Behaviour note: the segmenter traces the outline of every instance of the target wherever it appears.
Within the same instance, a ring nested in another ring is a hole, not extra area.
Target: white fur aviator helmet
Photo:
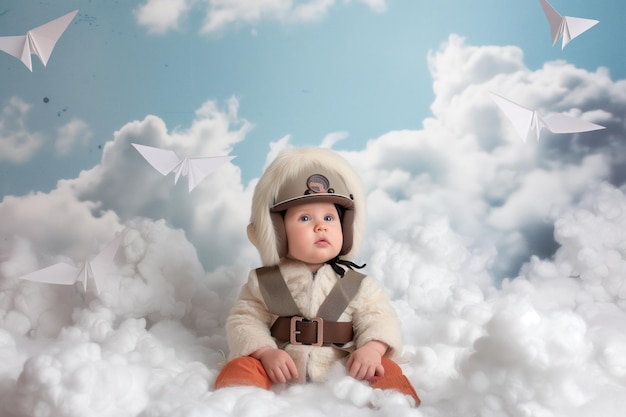
[[[343,245],[340,253],[341,259],[352,260],[356,256],[363,236],[365,225],[365,215],[364,198],[360,179],[347,161],[334,152],[322,148],[307,147],[283,150],[268,166],[255,187],[252,203],[251,221],[248,227],[248,237],[258,250],[264,266],[276,265],[287,253],[287,243],[282,213],[290,207],[315,201],[328,202],[342,206],[345,212],[342,217]]]

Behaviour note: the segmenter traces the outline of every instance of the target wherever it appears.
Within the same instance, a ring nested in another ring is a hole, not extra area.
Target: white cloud
[[[208,8],[202,32],[211,33],[220,31],[231,25],[256,24],[264,20],[275,20],[288,23],[314,21],[324,18],[336,4],[337,0],[309,0],[305,2],[294,2],[290,0],[258,0],[254,2],[248,2],[241,0],[214,1],[208,0]],[[382,12],[386,10],[386,0],[360,0],[375,12]]]
[[[611,81],[606,71],[589,72],[559,61],[545,64],[542,69],[532,72],[524,66],[522,51],[518,47],[468,46],[462,38],[451,34],[449,41],[428,57],[436,95],[432,107],[434,116],[424,122],[423,130],[389,132],[369,142],[364,150],[344,152],[361,173],[369,194],[370,229],[393,233],[405,230],[408,224],[420,224],[433,216],[442,215],[449,218],[454,229],[487,245],[495,245],[502,254],[495,262],[498,275],[515,274],[520,264],[532,254],[548,257],[557,245],[551,241],[551,220],[564,209],[573,205],[584,191],[601,181],[620,177],[623,170],[623,116],[625,112],[624,83]],[[607,130],[573,135],[552,135],[544,131],[540,142],[522,143],[489,96],[488,91],[505,93],[547,114],[553,112],[569,113],[606,126]]]
[[[4,160],[15,163],[23,163],[28,162],[43,144],[43,137],[37,133],[29,132],[26,126],[26,118],[31,107],[22,100],[16,97],[11,97],[2,109],[0,120],[0,161]]]
[[[57,138],[55,142],[55,147],[57,155],[66,155],[78,145],[86,145],[93,135],[87,124],[81,120],[73,120],[58,129],[57,134]]]
[[[347,138],[349,133],[345,132],[334,132],[326,135],[322,140],[322,141],[319,146],[323,148],[331,148],[337,143]]]
[[[240,0],[228,0],[216,2],[209,1],[202,31],[206,33],[218,32],[232,25],[251,24],[256,24],[265,19],[270,20],[286,21],[299,18],[309,20],[321,17],[320,13],[324,14],[329,4],[335,0],[311,0],[304,4],[298,4],[294,5],[292,1],[288,0],[263,0],[252,2],[248,2]]]
[[[238,101],[232,98],[224,111],[213,102],[205,102],[196,113],[197,118],[188,129],[169,132],[162,120],[154,116],[148,116],[142,121],[130,122],[117,131],[113,140],[104,145],[102,162],[91,169],[82,171],[78,178],[59,181],[57,188],[48,193],[39,193],[16,197],[7,195],[0,204],[0,211],[3,221],[0,225],[0,234],[10,241],[14,239],[27,239],[43,263],[61,255],[79,262],[92,255],[96,248],[112,238],[112,234],[128,221],[139,216],[165,220],[172,226],[184,229],[189,239],[200,249],[200,257],[207,267],[213,268],[237,260],[246,263],[256,259],[256,255],[247,243],[245,229],[249,216],[250,190],[242,186],[239,168],[231,162],[221,167],[202,182],[189,194],[184,177],[174,186],[173,174],[163,177],[146,162],[129,143],[134,142],[173,150],[181,157],[229,155],[234,145],[243,139],[253,125],[238,117]],[[65,126],[61,136],[67,138],[73,130],[79,133],[86,127],[79,123]]]
[[[134,11],[138,24],[147,27],[150,33],[161,34],[178,28],[181,21],[193,10],[193,6],[199,4],[205,8],[205,17],[201,32],[208,33],[214,33],[222,31],[231,26],[254,25],[266,20],[294,23],[314,21],[324,18],[336,4],[338,0],[309,0],[305,1],[279,0],[256,0],[252,1],[240,0],[148,0]],[[384,12],[386,8],[386,0],[358,0],[375,12]],[[256,31],[251,32],[256,36]]]
[[[360,0],[373,10],[377,12],[383,12],[387,10],[387,1],[385,0]]]
[[[509,195],[505,204],[492,210],[487,221],[502,230],[516,230],[524,227],[529,224],[548,221],[558,215],[562,210],[571,206],[580,196],[584,191],[590,188],[608,176],[607,161],[602,155],[594,155],[585,158],[580,166],[565,166],[556,171],[546,171],[539,169],[530,172],[524,179],[519,188]]]
[[[431,108],[434,114],[440,118],[444,117],[449,112],[448,107],[456,96],[466,92],[470,86],[475,84],[479,85],[495,77],[508,77],[518,79],[520,75],[528,72],[523,62],[523,52],[520,48],[512,46],[478,46],[466,45],[465,39],[452,33],[447,41],[437,51],[428,53],[428,64],[433,80],[433,88],[436,96]]]
[[[307,3],[296,4],[294,8],[292,13],[293,17],[296,21],[312,21],[317,20],[324,17],[328,14],[329,9],[335,4],[335,0],[317,0],[315,1],[310,1]]]
[[[148,116],[143,120],[129,123],[117,131],[114,140],[105,145],[102,163],[90,170],[83,171],[77,179],[60,182],[64,186],[70,187],[81,201],[96,201],[105,209],[114,211],[124,221],[136,216],[144,216],[155,219],[164,218],[173,226],[183,228],[197,247],[202,249],[200,256],[206,266],[214,267],[238,258],[238,254],[251,253],[251,249],[246,250],[245,225],[249,217],[247,200],[251,198],[250,193],[241,183],[241,175],[236,158],[213,173],[189,194],[184,177],[174,186],[173,174],[163,177],[146,162],[131,146],[131,142],[173,150],[180,157],[218,156],[231,154],[234,145],[244,139],[252,125],[238,116],[238,100],[229,99],[226,110],[221,110],[215,102],[207,101],[196,112],[196,118],[188,129],[182,129],[169,132],[163,121],[156,116]],[[132,196],[132,198],[120,198],[120,196]]]
[[[147,27],[150,33],[162,34],[170,30],[174,30],[178,28],[180,23],[196,0],[146,0],[146,2],[135,9],[134,13],[138,23],[143,26]]]
[[[26,238],[33,244],[35,251],[44,257],[63,255],[77,259],[86,259],[91,253],[95,246],[111,238],[114,232],[120,228],[117,215],[111,211],[102,209],[101,205],[96,202],[78,200],[76,196],[71,189],[63,186],[48,193],[36,193],[18,197],[10,196],[5,196],[0,205],[0,216],[3,220],[0,225],[0,232],[6,241],[15,238]]]

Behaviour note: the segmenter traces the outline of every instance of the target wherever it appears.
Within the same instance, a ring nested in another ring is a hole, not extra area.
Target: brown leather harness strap
[[[263,267],[256,270],[261,292],[269,311],[280,316],[270,329],[273,337],[283,341],[288,341],[292,344],[323,345],[348,343],[353,337],[352,322],[336,322],[357,293],[364,275],[355,271],[348,269],[344,277],[337,282],[320,307],[316,317],[309,319],[303,318],[277,265],[273,267]]]
[[[338,281],[320,307],[316,315],[328,321],[337,321],[359,290],[361,282],[365,275],[350,269],[347,269],[344,276]]]
[[[302,315],[293,298],[281,273],[277,265],[270,267],[261,267],[256,269],[260,290],[269,311],[280,316],[287,316]]]

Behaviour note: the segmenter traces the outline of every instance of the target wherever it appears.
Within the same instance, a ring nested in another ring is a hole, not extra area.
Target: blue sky
[[[58,43],[46,69],[36,59],[32,74],[17,60],[6,54],[0,55],[1,103],[16,95],[32,106],[25,120],[29,129],[46,137],[45,145],[26,163],[1,162],[0,189],[1,195],[51,190],[58,179],[71,178],[100,161],[102,147],[123,124],[153,114],[165,120],[169,129],[188,126],[197,108],[209,98],[223,105],[231,95],[240,99],[239,115],[255,125],[251,133],[232,150],[246,180],[259,175],[269,142],[290,134],[295,144],[317,144],[329,132],[348,132],[340,147],[349,149],[362,147],[368,140],[389,131],[420,128],[433,98],[432,80],[428,70],[427,55],[447,40],[449,33],[458,33],[472,44],[516,45],[523,49],[527,67],[537,69],[547,60],[564,59],[590,71],[605,65],[614,79],[626,76],[626,58],[619,51],[626,38],[621,26],[626,7],[621,1],[553,1],[553,6],[566,15],[594,18],[602,22],[563,50],[550,44],[548,24],[538,1],[388,1],[385,10],[376,10],[359,1],[338,2],[315,21],[296,22],[270,17],[253,21],[240,21],[212,33],[200,33],[207,5],[198,1],[175,28],[156,35],[137,21],[135,11],[146,2],[38,1],[5,0],[0,11],[0,33],[12,36],[78,8],[80,12]],[[71,119],[82,119],[92,133],[86,143],[61,157],[50,156],[51,133]]]

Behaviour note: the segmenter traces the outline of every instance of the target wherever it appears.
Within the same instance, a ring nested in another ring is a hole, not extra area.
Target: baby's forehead
[[[334,213],[338,212],[336,205],[332,203],[328,202],[323,202],[317,201],[319,202],[312,202],[300,204],[289,208],[286,211],[286,213],[291,213],[291,212],[295,213],[311,211],[320,211]]]

